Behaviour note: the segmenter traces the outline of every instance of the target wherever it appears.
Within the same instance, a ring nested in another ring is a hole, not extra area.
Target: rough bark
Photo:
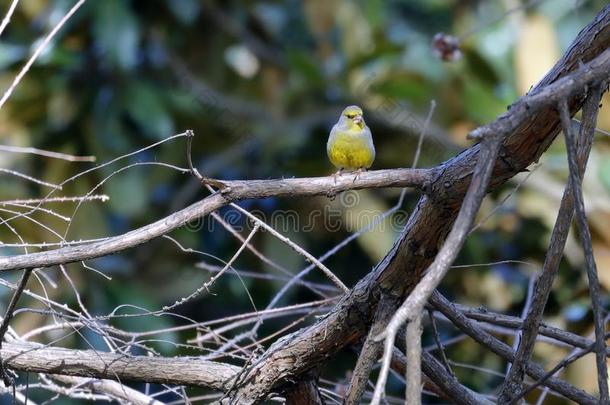
[[[206,361],[196,357],[166,357],[132,356],[88,350],[76,350],[50,347],[29,343],[11,343],[5,342],[1,351],[2,358],[7,368],[18,371],[86,377],[91,377],[124,381],[130,381],[206,387],[222,391],[226,390],[230,387],[232,378],[239,372],[240,368],[232,365],[211,361]]]

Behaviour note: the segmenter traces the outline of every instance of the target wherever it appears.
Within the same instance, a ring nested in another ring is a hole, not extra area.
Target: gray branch
[[[205,387],[221,391],[226,390],[230,384],[231,380],[239,371],[239,367],[218,362],[203,360],[197,357],[166,357],[132,356],[88,350],[77,350],[43,346],[31,343],[13,343],[5,342],[0,352],[7,368],[18,371],[73,376],[90,377],[123,381],[143,382]]]

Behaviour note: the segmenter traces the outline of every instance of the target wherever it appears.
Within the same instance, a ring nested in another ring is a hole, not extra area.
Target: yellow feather
[[[328,149],[328,155],[331,162],[338,168],[353,170],[361,168],[369,168],[372,164],[376,153],[369,143],[366,137],[358,134],[349,134],[353,131],[347,131],[337,131],[335,135],[329,140]],[[361,129],[357,132],[363,132]]]

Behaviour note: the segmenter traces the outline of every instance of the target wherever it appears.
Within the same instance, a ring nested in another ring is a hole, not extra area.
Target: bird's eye
[[[355,116],[355,114],[354,114],[348,113],[350,114],[346,114],[347,117],[351,119],[353,119]]]

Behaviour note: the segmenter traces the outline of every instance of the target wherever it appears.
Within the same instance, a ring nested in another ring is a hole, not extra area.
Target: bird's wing
[[[338,129],[338,124],[335,124],[332,128],[330,132],[329,137],[327,143],[327,153],[330,157],[330,152],[332,145],[336,139],[337,136],[340,131],[339,127]]]
[[[368,146],[372,152],[371,163],[371,165],[375,158],[376,154],[371,132],[368,126],[366,126],[364,130],[364,135],[366,139]]]

